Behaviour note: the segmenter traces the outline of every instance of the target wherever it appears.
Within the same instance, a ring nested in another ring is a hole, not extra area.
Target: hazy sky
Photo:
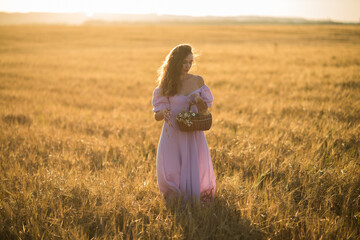
[[[302,17],[310,19],[329,19],[341,21],[345,21],[360,22],[360,0],[181,0],[177,1],[169,0],[129,0],[125,1],[119,0],[0,0],[0,11],[15,12],[83,12],[91,16],[91,14],[108,12],[113,13],[135,13],[139,14],[146,13],[189,15],[199,16],[210,15],[226,16],[227,15],[248,15],[269,16],[292,17]]]

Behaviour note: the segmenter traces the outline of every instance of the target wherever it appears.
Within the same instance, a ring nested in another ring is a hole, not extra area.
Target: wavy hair
[[[192,54],[192,49],[191,45],[187,44],[180,44],[173,48],[167,56],[162,66],[158,70],[159,77],[158,78],[158,84],[162,91],[162,96],[172,96],[176,94],[180,85],[180,77],[183,61],[189,54]]]

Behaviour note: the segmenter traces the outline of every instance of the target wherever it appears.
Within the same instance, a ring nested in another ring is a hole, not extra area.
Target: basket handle
[[[191,109],[191,105],[192,107],[193,103],[189,103],[188,111],[192,110]]]

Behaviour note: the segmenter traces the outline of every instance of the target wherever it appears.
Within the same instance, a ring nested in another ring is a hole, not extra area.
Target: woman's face
[[[193,54],[191,53],[183,60],[182,65],[182,74],[184,74],[188,73],[192,65],[193,61]]]

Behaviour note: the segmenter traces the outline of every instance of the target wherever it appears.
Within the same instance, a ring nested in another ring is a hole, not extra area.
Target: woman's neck
[[[188,78],[189,80],[189,74],[187,73],[183,74],[180,75],[180,80],[183,81],[187,80]]]

